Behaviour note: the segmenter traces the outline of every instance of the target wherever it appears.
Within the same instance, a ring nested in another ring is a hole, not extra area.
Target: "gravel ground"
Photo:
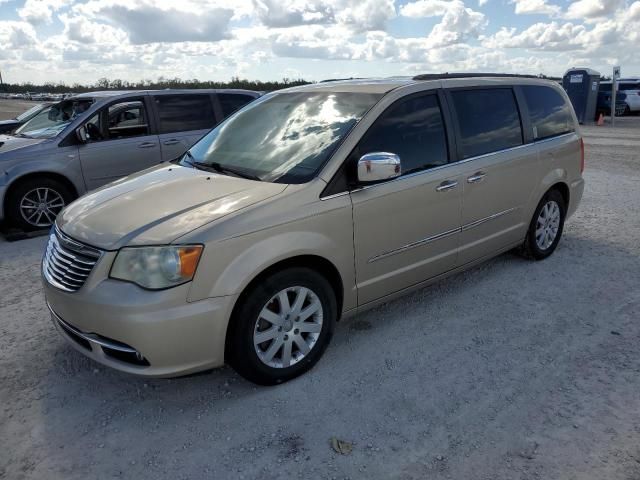
[[[565,235],[556,253],[544,262],[530,262],[508,253],[476,268],[341,323],[325,356],[309,374],[279,387],[256,388],[225,367],[211,373],[172,380],[144,380],[106,369],[75,352],[56,334],[46,311],[39,281],[39,262],[45,238],[0,244],[0,479],[170,478],[175,479],[291,478],[506,479],[640,479],[640,290],[640,119],[624,118],[615,130],[607,127],[587,127],[587,187],[581,207],[567,225]],[[332,436],[353,443],[352,453],[339,456],[330,446]]]
[[[24,112],[39,102],[26,101],[20,100],[12,100],[0,99],[0,120],[5,120],[14,118],[18,115]]]

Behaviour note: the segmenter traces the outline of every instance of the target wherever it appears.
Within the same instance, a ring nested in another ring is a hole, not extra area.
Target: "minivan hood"
[[[255,181],[205,172],[191,168],[167,164],[122,179],[85,196],[72,203],[58,216],[56,223],[63,232],[80,241],[105,250],[114,250],[127,245],[154,245],[170,243],[179,237],[199,227],[280,193],[285,189],[287,185]]]
[[[12,136],[8,135],[0,135],[0,154],[10,151],[41,143],[47,139],[38,139]]]

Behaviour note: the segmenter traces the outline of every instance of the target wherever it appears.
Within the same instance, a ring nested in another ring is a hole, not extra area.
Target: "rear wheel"
[[[563,230],[564,222],[566,214],[566,207],[564,198],[558,190],[552,190],[547,192],[537,207],[529,227],[525,241],[522,247],[522,253],[527,257],[537,260],[541,260],[551,255],[555,250],[560,240]]]
[[[54,222],[56,217],[65,206],[72,201],[73,195],[67,186],[57,180],[45,177],[29,179],[18,184],[9,192],[6,212],[9,223],[13,226],[29,231],[49,228]]]
[[[320,359],[330,340],[337,317],[337,303],[332,287],[324,277],[315,271],[304,268],[291,268],[273,274],[262,281],[241,298],[239,307],[232,318],[227,345],[229,363],[241,375],[249,380],[262,385],[273,385],[289,380],[307,371]]]

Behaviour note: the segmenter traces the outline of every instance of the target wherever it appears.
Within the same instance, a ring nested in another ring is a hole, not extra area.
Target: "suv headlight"
[[[202,244],[182,246],[135,247],[122,248],[118,253],[111,269],[110,277],[116,279],[132,282],[144,288],[151,289],[165,289],[191,281],[195,273],[203,248]]]

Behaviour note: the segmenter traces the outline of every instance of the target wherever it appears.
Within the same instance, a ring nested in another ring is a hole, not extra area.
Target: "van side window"
[[[534,139],[539,140],[571,132],[575,130],[574,123],[570,108],[568,104],[560,94],[551,87],[524,85],[521,86],[529,112],[529,114],[534,131]]]
[[[358,148],[358,156],[374,152],[387,152],[396,154],[401,158],[402,173],[405,174],[446,164],[448,159],[447,139],[442,114],[437,95],[433,94],[418,96],[412,96],[406,99],[401,99],[385,111],[368,130]]]
[[[223,114],[224,118],[229,116],[236,111],[243,107],[247,104],[254,100],[254,97],[248,95],[240,94],[225,94],[221,93],[217,94]]]
[[[160,123],[159,128],[159,133],[172,133],[184,131],[211,129],[216,123],[210,95],[208,94],[189,94],[185,95],[159,95],[154,98],[158,109]]]
[[[461,141],[459,149],[464,159],[517,146],[523,144],[521,121],[514,94],[512,88],[492,88],[488,89],[452,90],[451,95],[459,126]]]

